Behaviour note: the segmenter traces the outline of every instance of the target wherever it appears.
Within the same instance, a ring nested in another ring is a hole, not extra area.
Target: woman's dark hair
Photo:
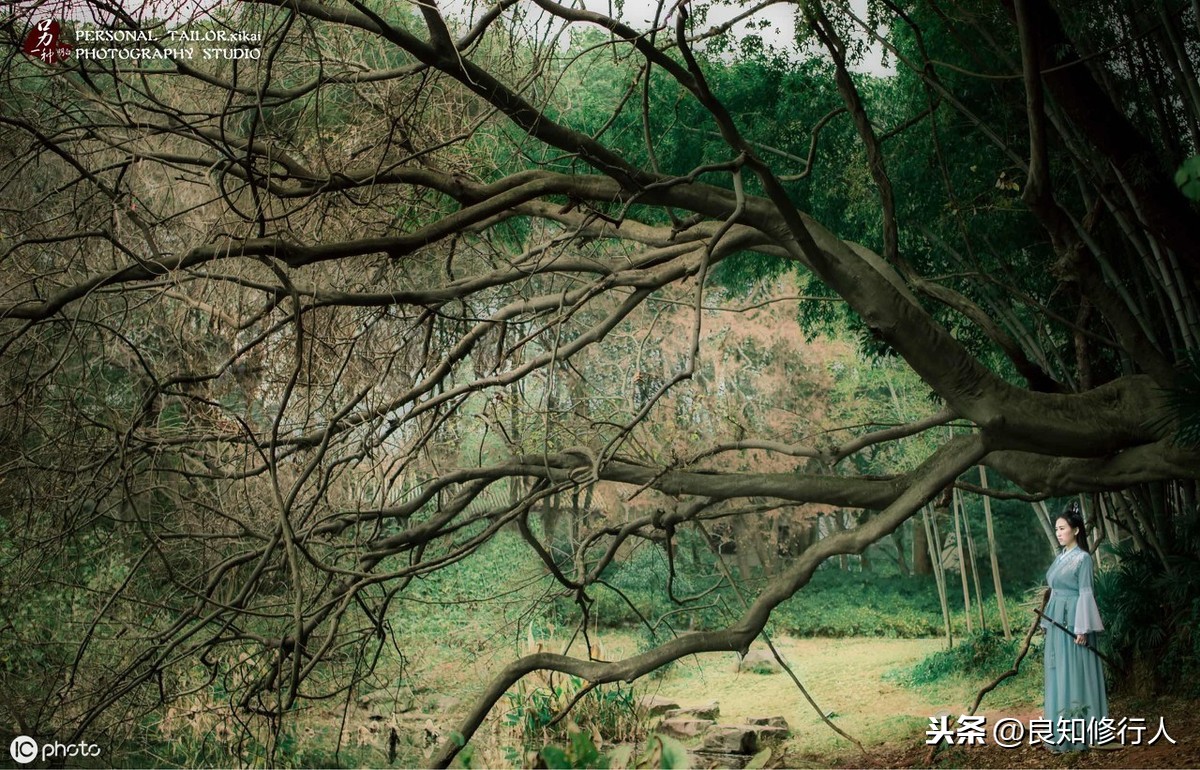
[[[1086,552],[1090,550],[1087,538],[1087,530],[1080,504],[1077,500],[1073,500],[1064,507],[1058,518],[1064,519],[1072,529],[1077,529],[1076,543],[1080,549]]]

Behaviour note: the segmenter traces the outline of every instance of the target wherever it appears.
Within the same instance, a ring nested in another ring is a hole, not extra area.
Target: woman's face
[[[1059,517],[1056,522],[1055,533],[1060,546],[1068,548],[1076,544],[1076,535],[1075,531],[1069,524],[1065,518]]]

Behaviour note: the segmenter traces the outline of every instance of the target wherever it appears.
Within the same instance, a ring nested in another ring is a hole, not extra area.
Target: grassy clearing
[[[501,666],[535,648],[564,652],[567,640],[559,634],[511,631],[503,636],[477,636],[470,625],[459,634],[399,641],[406,658],[385,658],[372,680],[359,688],[350,702],[314,704],[293,716],[274,762],[278,766],[422,767],[436,742],[456,729],[466,711]],[[961,714],[992,675],[967,675],[940,665],[943,675],[930,684],[908,685],[914,666],[945,647],[942,639],[837,638],[776,639],[776,645],[818,704],[840,728],[861,741],[869,752],[921,742],[930,716],[943,712]],[[644,679],[634,684],[633,695],[660,694],[688,706],[719,700],[722,721],[735,723],[756,716],[784,716],[794,733],[786,746],[789,766],[864,765],[866,759],[822,722],[785,673],[738,672],[734,653],[715,653],[677,661],[662,677]],[[530,730],[529,709],[549,710],[540,695],[558,687],[569,693],[573,685],[566,677],[532,674],[496,705],[471,744],[473,767],[532,766],[528,747],[562,742],[562,732]],[[174,720],[191,728],[172,730],[163,751],[130,759],[129,765],[192,766],[199,764],[238,764],[228,745],[229,728],[204,717]],[[986,713],[1028,713],[1040,704],[1040,659],[1030,656],[1020,677],[996,689],[985,702]],[[603,632],[592,637],[602,658],[613,659],[634,655],[645,642],[633,632]],[[611,715],[580,707],[571,718],[594,724],[610,719],[601,735],[610,741]],[[357,698],[378,688],[397,695],[395,702],[364,708]],[[584,654],[577,641],[571,653]],[[628,730],[628,723],[618,720],[619,729]],[[463,664],[463,651],[474,649]]]
[[[967,710],[985,680],[958,675],[948,676],[934,684],[911,687],[900,683],[895,673],[909,668],[945,647],[944,640],[930,639],[903,640],[860,638],[779,640],[775,643],[812,697],[837,726],[860,741],[866,749],[896,741],[909,741],[924,734],[930,716],[942,712],[958,714]],[[764,674],[735,672],[736,655],[728,654],[681,666],[662,682],[659,693],[685,702],[720,701],[722,720],[735,721],[753,716],[784,715],[794,734],[787,747],[790,753],[816,761],[857,752],[853,745],[826,726],[785,673]],[[1023,664],[1021,675],[994,691],[985,702],[983,710],[1005,710],[1037,704],[1041,670],[1032,670]]]
[[[959,715],[968,709],[978,690],[993,677],[950,673],[933,683],[913,686],[903,683],[912,667],[946,647],[943,639],[852,638],[848,639],[778,639],[775,644],[818,704],[841,729],[858,739],[869,752],[888,744],[920,742],[931,716],[943,712]],[[716,700],[720,703],[721,721],[737,723],[749,717],[783,715],[794,732],[786,747],[790,763],[826,766],[861,758],[856,748],[824,724],[785,672],[766,674],[736,671],[737,655],[721,652],[679,661],[662,678],[635,683],[636,694],[658,694],[690,706]],[[459,702],[451,711],[420,716],[432,719],[440,732],[451,731],[472,697],[480,693],[493,672],[523,646],[515,643],[507,656],[499,654],[478,657],[473,666],[455,670],[441,664],[408,672],[431,692],[451,692]],[[510,749],[520,744],[521,734],[509,722],[515,699],[501,700],[474,741],[474,761],[482,766],[508,766],[521,763],[520,755]],[[981,711],[992,714],[1026,712],[1040,704],[1040,658],[1027,658],[1020,675],[989,694]],[[638,638],[630,634],[607,632],[598,637],[606,657],[613,658],[637,652]],[[532,676],[522,693],[527,696],[531,688],[563,684],[562,677],[552,680]],[[549,649],[561,650],[566,640],[541,641]],[[409,756],[419,764],[417,753]]]
[[[518,539],[503,535],[487,545],[478,560],[456,564],[413,585],[399,600],[389,617],[391,632],[372,675],[356,685],[350,699],[309,702],[287,722],[285,735],[273,736],[258,727],[252,737],[262,751],[231,746],[229,736],[248,732],[222,712],[223,694],[210,693],[185,706],[201,713],[166,714],[160,724],[148,726],[145,744],[155,744],[155,752],[129,758],[129,764],[167,766],[236,765],[275,746],[272,763],[282,766],[423,766],[435,743],[450,735],[496,673],[515,658],[540,649],[587,657],[581,637],[568,648],[568,636],[578,623],[552,599],[552,581]],[[893,576],[852,574],[826,569],[771,622],[772,633],[787,660],[823,710],[834,713],[833,722],[871,749],[890,742],[921,740],[931,714],[963,712],[992,673],[969,670],[970,654],[925,665],[924,684],[912,685],[911,667],[945,646],[938,638],[907,638],[941,626],[931,586]],[[722,721],[735,722],[753,716],[784,716],[792,728],[789,764],[863,764],[858,750],[823,724],[786,674],[737,673],[733,652],[682,660],[634,684],[634,697],[657,692],[689,706],[719,700]],[[475,766],[531,765],[527,748],[562,741],[561,729],[545,729],[546,716],[574,686],[566,677],[532,674],[496,705],[471,744]],[[653,609],[652,620],[676,608],[663,597],[656,552],[648,550],[633,561],[621,587]],[[1040,660],[1030,658],[1026,675],[991,694],[984,707],[1011,711],[1030,710],[1039,704]],[[614,628],[602,626],[590,636],[596,657],[612,660],[637,654],[651,642],[638,627]],[[611,740],[612,707],[628,695],[604,688],[594,709],[578,708],[572,717],[604,729],[600,736]],[[328,693],[348,684],[349,665],[322,670],[313,686]],[[616,733],[628,735],[628,723],[616,719]],[[359,701],[385,692],[383,704]],[[988,601],[984,611],[992,619],[995,602]],[[727,622],[725,615],[697,621]],[[956,640],[963,620],[957,613]]]

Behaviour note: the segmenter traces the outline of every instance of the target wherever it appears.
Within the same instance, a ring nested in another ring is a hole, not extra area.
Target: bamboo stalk
[[[977,558],[973,535],[962,494],[955,488],[953,492],[956,504],[960,510],[967,544],[967,549],[972,580],[974,586],[976,599],[976,609],[981,631],[986,630],[986,624],[983,612],[983,606],[984,602],[979,575],[976,568]]]
[[[1157,273],[1150,271],[1152,277],[1156,278],[1163,289],[1175,318],[1178,330],[1183,338],[1185,346],[1189,349],[1196,348],[1196,341],[1189,323],[1189,315],[1185,300],[1189,299],[1185,292],[1183,283],[1177,281],[1178,277],[1172,271],[1165,254],[1166,246],[1160,245],[1149,227],[1144,224],[1145,220],[1140,203],[1124,176],[1114,166],[1114,172],[1138,220],[1138,224],[1145,230],[1150,253],[1153,258],[1150,262],[1157,269]]]
[[[966,573],[966,564],[963,545],[963,540],[958,509],[952,498],[951,506],[954,522],[956,541],[956,547],[959,563],[966,623],[966,629],[968,634],[973,632],[973,623],[971,617],[971,607],[969,585]]]
[[[1057,541],[1054,534],[1049,511],[1045,503],[1041,501],[1037,501],[1032,504],[1034,508],[1036,517],[1041,524],[1049,545],[1052,557],[1057,555]]]
[[[1136,504],[1136,500],[1129,499],[1125,492],[1117,492],[1113,501],[1118,501],[1124,510],[1128,511],[1131,517],[1140,527],[1145,541],[1158,556],[1164,566],[1167,565],[1166,557],[1152,526],[1141,507]]]
[[[983,495],[983,502],[992,576],[1000,614],[1002,626],[1006,640],[1012,639],[1012,632],[1007,611],[1000,573],[990,500],[989,496]],[[979,469],[981,486],[984,490],[988,488],[988,481],[985,467],[980,464]]]
[[[1184,101],[1188,107],[1188,125],[1195,143],[1200,144],[1200,84],[1197,80],[1196,72],[1187,53],[1179,31],[1175,25],[1175,18],[1167,12],[1163,2],[1159,0],[1155,3],[1163,34],[1168,45],[1163,48],[1168,48],[1173,57],[1168,57],[1168,50],[1162,50],[1164,60],[1169,58],[1175,74],[1184,85],[1190,98]]]
[[[937,543],[936,528],[936,521],[931,526],[931,519],[928,506],[922,508],[922,515],[926,537],[926,541],[930,554],[937,589],[944,620],[948,648],[953,648],[953,641],[947,593],[942,566],[940,548]]]

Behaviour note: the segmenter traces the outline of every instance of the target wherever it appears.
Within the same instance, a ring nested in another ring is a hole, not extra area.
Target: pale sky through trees
[[[227,0],[120,0],[116,3],[98,3],[85,0],[28,0],[12,5],[14,15],[30,24],[41,18],[71,19],[104,25],[111,16],[102,9],[118,4],[135,19],[167,19],[168,26],[199,17],[222,5],[231,5]],[[739,38],[751,34],[758,35],[767,46],[787,53],[794,47],[797,9],[793,3],[781,2],[758,11],[753,17],[757,22],[770,21],[771,27],[751,29],[746,23],[735,25],[734,34]],[[654,20],[660,0],[626,0],[618,6],[616,0],[584,0],[581,4],[593,11],[615,15],[635,28],[647,27]],[[468,23],[493,3],[480,0],[443,0],[439,4],[445,14]],[[723,23],[745,12],[750,3],[712,3],[705,23],[710,26]],[[882,51],[874,44],[863,62],[853,69],[874,74],[888,74],[894,70],[882,62]],[[547,16],[529,2],[526,24],[531,24],[531,34],[542,38]],[[861,19],[866,13],[865,0],[853,0],[851,7]],[[661,2],[667,15],[678,1]],[[820,56],[819,48],[812,51]]]
[[[794,3],[780,2],[756,12],[753,17],[756,22],[771,21],[771,28],[751,29],[746,22],[734,26],[734,33],[738,38],[750,34],[757,34],[767,46],[786,52],[794,48],[797,9]],[[617,17],[636,28],[648,27],[654,20],[660,4],[659,0],[624,0],[619,9],[616,0],[583,0],[582,4],[590,10]],[[708,26],[724,23],[760,3],[740,2],[724,2],[710,4],[706,21]],[[894,73],[894,67],[884,64],[881,47],[873,43],[861,64],[851,67],[857,71],[879,75]],[[448,13],[461,13],[470,17],[470,6],[480,4],[471,0],[450,0],[440,4]],[[866,18],[866,0],[851,0],[851,9],[860,18]],[[676,0],[661,3],[666,15],[677,4]],[[810,49],[813,55],[822,56],[824,51],[818,46]]]

